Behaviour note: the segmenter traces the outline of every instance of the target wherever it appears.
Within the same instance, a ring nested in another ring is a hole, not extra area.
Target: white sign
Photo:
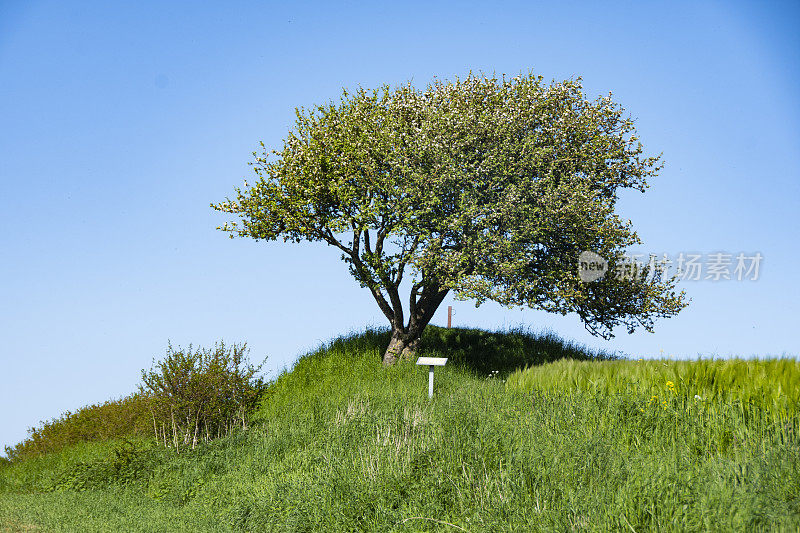
[[[420,357],[417,361],[416,365],[440,366],[444,366],[449,358],[425,357]]]
[[[427,357],[420,357],[417,361],[416,365],[425,365],[429,366],[429,383],[428,392],[429,400],[433,395],[433,388],[434,366],[444,366],[448,360],[447,358]]]

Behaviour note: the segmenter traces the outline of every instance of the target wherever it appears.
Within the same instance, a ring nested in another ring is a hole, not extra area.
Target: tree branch
[[[415,313],[410,316],[407,330],[410,332],[419,332],[427,326],[441,303],[449,291],[449,289],[440,289],[438,284],[428,282],[431,284],[425,286],[422,292],[420,299],[416,303]]]
[[[417,300],[418,291],[423,286],[423,281],[419,281],[421,282],[416,283],[412,286],[410,296],[409,303],[410,313],[410,317],[414,316],[416,312]]]
[[[325,228],[320,233],[323,239],[330,244],[335,246],[349,256],[359,278],[370,290],[379,307],[390,322],[394,323],[395,317],[395,312],[386,300],[374,280],[367,273],[365,267],[358,254],[359,248],[360,236],[358,241],[354,241],[353,248],[349,248],[343,245],[333,234],[329,228]],[[358,229],[354,229],[354,236],[360,233]],[[367,229],[364,234],[367,240],[368,231]]]
[[[389,283],[386,289],[393,307],[394,309],[394,317],[393,326],[405,329],[404,322],[404,314],[397,286]],[[388,283],[388,278],[386,278],[386,282]]]
[[[419,235],[416,235],[411,246],[406,252],[405,248],[400,255],[400,260],[396,275],[393,281],[398,287],[402,281],[405,265],[406,265],[411,254],[413,254],[417,247],[420,239]]]

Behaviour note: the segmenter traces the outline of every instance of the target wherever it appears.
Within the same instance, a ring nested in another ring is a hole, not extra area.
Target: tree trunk
[[[409,359],[413,357],[419,348],[421,333],[405,332],[401,330],[395,329],[392,333],[391,339],[383,357],[383,366],[390,366],[402,359]]]
[[[383,366],[392,366],[399,360],[412,358],[418,351],[423,331],[433,317],[434,313],[450,289],[439,289],[438,285],[430,284],[424,287],[420,295],[416,290],[420,287],[416,284],[412,290],[410,301],[410,315],[408,325],[404,328],[402,318],[402,307],[398,301],[394,315],[387,315],[392,326],[392,336],[383,357]]]

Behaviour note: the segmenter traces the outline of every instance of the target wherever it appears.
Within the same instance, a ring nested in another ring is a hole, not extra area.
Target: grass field
[[[384,370],[379,356],[388,339],[386,332],[370,331],[338,339],[303,358],[267,388],[250,428],[177,455],[142,437],[82,443],[0,467],[0,525],[11,531],[704,531],[800,531],[800,422],[797,386],[800,381],[800,365],[793,359],[683,362],[620,360],[606,353],[588,353],[551,335],[430,328],[424,340],[424,351],[451,357],[447,367],[437,369],[435,399],[427,400],[427,370],[408,363]]]

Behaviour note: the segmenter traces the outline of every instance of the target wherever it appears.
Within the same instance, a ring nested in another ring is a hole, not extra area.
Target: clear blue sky
[[[610,92],[635,117],[646,149],[663,153],[666,167],[647,193],[623,195],[620,212],[633,220],[649,252],[759,252],[765,257],[756,282],[685,282],[693,304],[676,318],[658,323],[655,333],[620,334],[609,343],[589,336],[577,318],[456,302],[455,324],[496,329],[513,325],[551,328],[569,339],[638,357],[676,357],[798,354],[800,201],[800,8],[790,2],[534,3],[338,3],[210,4],[145,2],[5,2],[0,4],[0,235],[0,445],[22,440],[28,427],[70,409],[133,392],[142,369],[163,355],[168,339],[179,345],[209,345],[218,339],[249,342],[255,360],[268,355],[268,371],[290,365],[302,352],[342,332],[385,321],[370,296],[351,279],[338,254],[329,247],[231,240],[214,229],[224,218],[209,208],[252,173],[247,164],[259,141],[277,147],[292,124],[294,109],[337,98],[341,88],[408,82],[423,86],[435,76],[446,78],[475,71],[515,74],[529,69],[548,78],[582,77],[591,97]],[[442,325],[449,299],[433,321]]]

